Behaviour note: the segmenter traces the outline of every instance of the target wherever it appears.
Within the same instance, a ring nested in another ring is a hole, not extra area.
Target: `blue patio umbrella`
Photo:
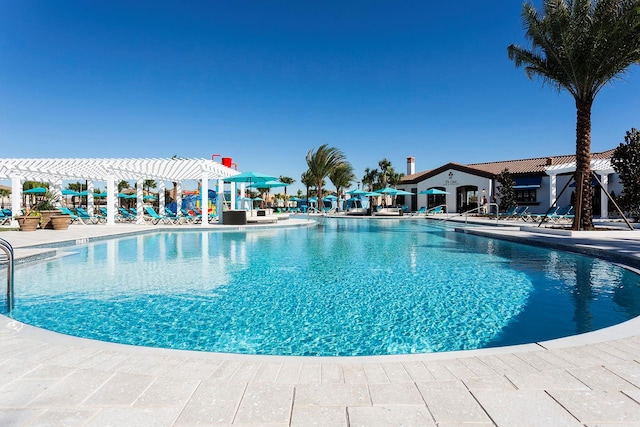
[[[66,196],[70,195],[71,196],[79,196],[80,194],[79,192],[69,189],[63,189],[61,194]]]
[[[47,192],[47,188],[37,187],[38,188],[34,188],[26,190],[23,191],[23,194],[43,194]]]
[[[249,188],[254,184],[262,183],[270,181],[277,181],[277,177],[272,176],[256,172],[251,171],[247,171],[224,179],[225,182],[245,182],[249,183]],[[250,207],[253,209],[253,206]]]
[[[435,188],[431,188],[431,189],[424,190],[418,193],[419,194],[426,194],[427,196],[427,210],[429,207],[428,195],[446,195],[451,193]]]

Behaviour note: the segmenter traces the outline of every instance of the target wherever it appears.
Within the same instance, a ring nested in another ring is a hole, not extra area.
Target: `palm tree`
[[[285,184],[289,184],[290,185],[296,182],[295,181],[293,178],[281,175],[280,177],[279,175],[279,181]],[[284,198],[287,199],[287,186],[284,186]]]
[[[316,151],[310,150],[307,154],[306,159],[308,167],[315,180],[317,191],[317,196],[319,201],[323,198],[322,188],[324,179],[330,174],[332,170],[340,166],[346,162],[344,154],[339,149],[323,144]]]
[[[129,182],[125,180],[121,180],[117,185],[118,193],[120,193],[125,189],[131,188]]]
[[[332,183],[336,188],[336,190],[338,201],[338,210],[340,206],[341,194],[342,188],[347,188],[357,179],[354,173],[353,168],[351,164],[345,161],[341,166],[337,167],[330,172],[329,178]]]
[[[378,170],[376,169],[365,168],[365,173],[362,179],[363,189],[364,191],[364,186],[367,185],[368,187],[368,191],[373,191],[374,189],[374,185],[376,182],[378,175]]]
[[[156,188],[157,184],[155,180],[144,180],[143,183],[143,190],[146,189],[146,193],[149,194],[151,188]]]
[[[312,186],[315,181],[315,179],[309,169],[301,174],[301,178],[300,182],[304,184],[306,188],[306,194],[307,204],[310,195],[309,192],[309,187]]]
[[[393,169],[391,163],[388,159],[384,158],[377,163],[380,169],[379,177],[379,181],[382,187],[383,188],[387,187],[388,180],[389,174],[393,172]]]
[[[572,229],[593,230],[591,180],[591,108],[596,95],[608,82],[624,73],[627,68],[640,60],[640,0],[544,0],[543,5],[544,16],[540,16],[534,6],[528,2],[523,5],[522,16],[527,37],[532,43],[532,50],[514,45],[508,46],[508,55],[518,67],[524,66],[528,78],[538,77],[558,90],[565,89],[574,97],[577,113],[576,136],[576,211]]]

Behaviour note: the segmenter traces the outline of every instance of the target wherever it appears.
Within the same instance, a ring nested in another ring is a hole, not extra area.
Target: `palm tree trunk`
[[[591,114],[592,100],[585,101],[576,101],[577,114],[576,137],[576,211],[572,228],[575,230],[593,230],[592,207],[591,174],[590,164],[591,160]]]

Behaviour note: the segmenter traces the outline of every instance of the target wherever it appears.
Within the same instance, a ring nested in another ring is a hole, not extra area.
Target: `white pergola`
[[[29,159],[0,159],[0,179],[10,179],[12,191],[12,212],[20,212],[22,208],[22,183],[27,180],[47,182],[52,186],[54,194],[61,196],[63,180],[87,180],[88,208],[93,209],[93,195],[94,181],[106,182],[107,190],[107,224],[114,224],[117,205],[116,183],[122,180],[135,180],[137,184],[137,223],[143,223],[143,201],[142,184],[144,180],[155,180],[159,182],[159,202],[161,210],[165,209],[165,182],[176,182],[178,193],[177,206],[181,205],[182,182],[186,180],[195,180],[201,182],[202,207],[208,206],[209,180],[218,180],[219,192],[224,192],[224,179],[238,174],[239,172],[212,160],[175,158],[167,159],[138,159],[134,158],[110,159],[59,158],[33,158]],[[231,182],[231,209],[235,208],[235,185]],[[222,212],[222,197],[218,197],[218,212]],[[203,227],[208,224],[205,208],[202,223]]]
[[[557,193],[557,188],[556,179],[557,175],[571,173],[575,172],[577,163],[573,162],[548,166],[545,168],[546,174],[550,176],[550,207],[556,201]],[[593,159],[590,164],[591,170],[602,176],[601,181],[603,185],[600,196],[602,200],[606,200],[605,188],[608,191],[609,180],[608,175],[615,173],[610,159]],[[601,218],[608,218],[608,203],[601,203]]]

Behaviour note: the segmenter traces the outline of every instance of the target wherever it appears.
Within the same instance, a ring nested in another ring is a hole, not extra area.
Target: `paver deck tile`
[[[555,370],[551,371],[539,372],[535,374],[527,373],[522,374],[516,373],[509,373],[505,375],[518,389],[525,390],[547,390],[551,389],[570,390],[589,390],[589,387],[564,370]]]
[[[448,370],[445,363],[442,361],[426,361],[428,362],[423,362],[425,366],[435,380],[439,381],[452,380],[457,379],[455,375]]]
[[[44,391],[35,399],[31,402],[29,406],[36,407],[57,407],[61,408],[79,405],[88,398],[106,382],[110,378],[114,375],[113,373],[94,370],[77,370],[59,381],[53,386]]]
[[[486,422],[491,421],[485,412],[460,380],[454,380],[452,381],[441,381],[418,383],[417,385],[429,410],[437,423],[450,422]]]
[[[607,365],[607,369],[611,371],[637,387],[640,388],[640,362],[632,361],[620,363]]]
[[[404,362],[403,366],[410,376],[413,382],[428,381],[432,381],[436,379],[433,376],[423,363],[419,361],[413,362]]]
[[[167,378],[161,377],[155,379],[151,385],[143,391],[133,404],[134,407],[160,407],[171,406],[184,407],[194,393],[201,381],[192,379],[180,380],[173,378]]]
[[[425,406],[425,403],[419,391],[414,383],[393,383],[389,384],[373,384],[369,385],[369,389],[373,406],[406,406],[410,405]]]
[[[517,390],[511,391],[489,390],[473,391],[473,394],[479,403],[491,416],[492,420],[499,426],[538,427],[542,426],[567,427],[580,427],[584,425],[564,409],[547,394],[543,391],[533,390]]]
[[[256,424],[260,425],[275,424],[279,424],[288,425],[290,421],[293,398],[293,386],[277,384],[250,384],[247,388],[241,402],[234,420],[234,424]]]
[[[586,368],[577,368],[568,370],[569,373],[593,390],[639,390],[636,386],[623,379],[606,368],[601,366]]]
[[[427,409],[423,407],[348,407],[350,427],[386,427],[390,426],[401,427],[436,427],[432,417]]]
[[[89,421],[86,425],[88,427],[109,427],[113,426],[124,427],[138,427],[143,426],[156,427],[168,426],[174,423],[180,412],[179,408],[170,407],[166,408],[119,408],[104,408],[97,412]]]
[[[32,426],[57,426],[59,425],[67,427],[81,427],[86,426],[89,421],[97,414],[98,410],[96,409],[74,409],[76,408],[67,410],[53,409],[45,410],[31,419],[29,425]]]
[[[298,362],[287,362],[289,363],[284,363],[280,371],[276,380],[276,383],[283,384],[295,384],[299,382],[300,373],[302,368],[302,363]]]
[[[301,370],[299,376],[299,383],[304,384],[320,384],[322,381],[322,369],[320,363],[302,363]]]
[[[300,384],[295,387],[295,398],[294,405],[311,406],[371,406],[372,404],[368,387],[363,384]]]
[[[636,422],[640,421],[640,404],[622,393],[614,391],[581,391],[559,390],[553,390],[548,393],[561,404],[570,412],[581,421],[585,423],[611,423]]]
[[[390,383],[400,383],[413,382],[411,377],[401,363],[386,363],[382,362],[381,366],[384,372]]]
[[[341,365],[333,363],[322,363],[321,368],[321,383],[344,383],[345,381],[344,376]]]
[[[19,379],[11,382],[0,389],[0,408],[5,408],[5,409],[25,407],[34,399],[45,390],[51,387],[61,379],[42,379],[36,378],[34,379]]]
[[[470,391],[481,390],[515,390],[516,388],[512,382],[505,376],[494,375],[492,376],[485,376],[473,378],[466,379],[462,380],[465,385]]]
[[[347,411],[345,407],[326,407],[304,406],[294,406],[291,421],[291,427],[348,427],[347,416]]]
[[[391,383],[386,373],[382,367],[379,363],[366,363],[362,365],[366,375],[367,382],[371,384],[380,383]]]
[[[282,363],[264,362],[259,367],[253,379],[253,382],[260,382],[275,383],[277,380],[283,365]]]
[[[343,367],[343,372],[345,383],[354,384],[367,384],[367,379],[366,374],[362,365],[360,364],[345,364]]]
[[[232,423],[238,407],[245,391],[246,385],[214,381],[206,381],[199,384],[196,390],[178,417],[176,423],[177,426],[188,425],[228,425]]]
[[[151,384],[156,377],[120,373],[116,373],[111,377],[97,390],[89,396],[86,400],[82,402],[82,406],[110,406],[114,405],[127,406],[131,406],[138,398]]]

